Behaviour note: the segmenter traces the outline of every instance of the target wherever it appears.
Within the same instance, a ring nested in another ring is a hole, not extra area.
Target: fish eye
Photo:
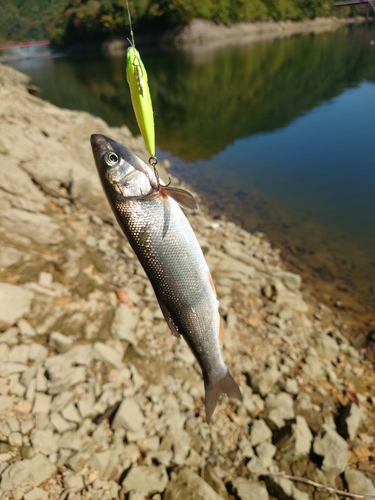
[[[104,159],[106,163],[109,167],[114,167],[119,163],[120,159],[118,155],[115,152],[111,151],[107,153],[106,153],[104,157]]]

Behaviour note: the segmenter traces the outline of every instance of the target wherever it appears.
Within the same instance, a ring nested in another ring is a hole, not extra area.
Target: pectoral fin
[[[163,302],[161,302],[158,298],[159,305],[164,317],[167,324],[173,335],[179,338],[181,337],[180,332],[179,334],[178,328],[173,319],[168,309]]]
[[[193,210],[197,209],[197,203],[194,197],[187,191],[183,189],[172,187],[162,186],[161,188],[163,192],[172,198],[184,209]]]

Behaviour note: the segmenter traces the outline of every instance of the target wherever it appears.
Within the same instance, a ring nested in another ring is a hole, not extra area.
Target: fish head
[[[101,134],[93,134],[91,137],[91,144],[94,157],[98,172],[105,191],[109,190],[121,194],[122,196],[132,198],[145,195],[158,186],[158,181],[154,172],[149,166],[123,145]]]

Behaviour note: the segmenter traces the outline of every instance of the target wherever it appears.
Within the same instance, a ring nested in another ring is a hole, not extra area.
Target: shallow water
[[[240,223],[247,229],[265,232],[272,242],[283,249],[283,256],[296,271],[300,272],[318,295],[331,305],[337,303],[350,322],[355,321],[355,329],[370,329],[375,320],[375,46],[375,26],[349,26],[332,33],[298,36],[236,47],[226,47],[208,52],[198,48],[185,52],[142,48],[141,53],[148,70],[155,111],[158,157],[172,160],[172,172],[192,184],[214,211]],[[78,58],[31,59],[12,64],[32,76],[33,82],[43,90],[41,96],[60,106],[89,111],[102,117],[111,125],[127,124],[136,134],[137,129],[129,98],[123,59],[106,60],[95,54]]]

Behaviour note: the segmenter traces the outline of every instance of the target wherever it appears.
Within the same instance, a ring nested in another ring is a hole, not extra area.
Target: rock
[[[323,457],[323,462],[321,468],[325,473],[338,475],[342,473],[345,469],[348,459],[348,446],[345,440],[333,429],[326,425],[324,423],[316,436],[313,443],[313,449],[316,454]]]
[[[117,469],[119,460],[118,454],[115,450],[111,449],[112,450],[107,450],[95,453],[92,458],[92,464],[95,469],[98,470],[100,480],[108,480],[112,476],[113,472]]]
[[[1,395],[3,396],[0,396],[0,411],[7,410],[7,409],[12,407],[14,403],[13,397]]]
[[[251,458],[251,459],[247,464],[246,466],[249,471],[253,474],[261,474],[268,471],[267,467],[263,464],[257,456],[255,456]]]
[[[203,477],[207,484],[213,488],[215,492],[219,494],[222,498],[229,498],[227,490],[223,481],[216,474],[213,467],[208,463],[204,469]],[[199,468],[202,458],[199,454],[200,461],[197,465]]]
[[[82,445],[81,445],[79,449],[74,455],[70,456],[67,462],[67,466],[72,470],[77,473],[81,471],[84,467],[91,463],[93,455],[95,451],[95,443],[92,438],[88,438],[86,442]],[[59,441],[59,448],[61,445]]]
[[[223,497],[217,494],[212,487],[207,484],[202,478],[188,468],[183,468],[178,474],[175,479],[169,482],[163,496],[163,500],[223,500]]]
[[[344,476],[350,493],[360,495],[375,495],[375,488],[372,482],[365,474],[358,470],[353,468],[347,467],[344,472]]]
[[[325,334],[320,334],[315,340],[315,345],[317,353],[322,357],[325,357],[329,359],[335,363],[340,352],[340,348],[337,342],[334,338],[330,336]]]
[[[94,358],[104,362],[116,368],[122,368],[123,364],[122,359],[123,355],[108,345],[97,341],[94,345]]]
[[[286,392],[292,395],[297,395],[299,391],[299,387],[298,382],[294,379],[288,378],[285,383],[285,387],[284,387]]]
[[[135,465],[129,471],[122,483],[122,488],[125,493],[132,491],[140,492],[146,495],[150,496],[156,493],[160,493],[164,491],[168,482],[168,477],[165,466],[161,465],[157,466],[141,466]]]
[[[74,474],[70,475],[66,475],[63,480],[64,489],[70,492],[76,493],[84,489],[84,487],[85,487],[83,478],[81,475]]]
[[[20,345],[14,346],[11,350],[9,354],[8,361],[10,362],[14,362],[18,363],[27,364],[29,356],[30,349],[29,345],[22,344]]]
[[[287,288],[292,291],[297,291],[301,288],[302,279],[300,275],[290,272],[285,272],[281,277],[282,281]]]
[[[339,426],[340,432],[345,438],[348,437],[352,440],[354,439],[356,435],[363,416],[361,407],[354,402],[350,402],[344,409],[340,417],[339,422]]]
[[[271,440],[272,436],[272,431],[268,426],[262,418],[258,420],[254,420],[253,424],[252,424],[250,436],[251,436],[251,444],[253,447],[263,442]]]
[[[59,365],[52,371],[51,367],[47,370],[50,378],[50,382],[48,392],[53,395],[66,391],[71,387],[80,383],[86,381],[86,368],[82,366],[72,367],[67,368]]]
[[[295,415],[294,408],[294,403],[293,399],[289,394],[285,392],[281,392],[275,396],[268,396],[266,400],[266,407],[268,408],[267,419],[270,425],[274,425],[278,428],[282,428],[285,424],[285,421],[293,419]]]
[[[53,453],[57,452],[58,446],[57,448],[57,443],[53,434],[52,430],[49,429],[45,430],[36,430],[31,436],[31,442],[35,450],[40,452],[48,456]]]
[[[268,492],[279,500],[309,500],[310,496],[306,493],[298,489],[291,480],[284,478],[276,476],[265,476],[264,478],[265,484],[266,482]]]
[[[24,495],[24,500],[47,500],[48,498],[48,492],[39,488],[33,488],[33,489]]]
[[[51,406],[52,396],[46,394],[40,393],[36,393],[33,408],[32,410],[33,414],[40,413],[48,414],[50,412]]]
[[[144,419],[143,414],[137,402],[133,399],[128,398],[123,400],[118,409],[112,423],[112,427],[114,430],[119,428],[123,428],[129,431],[135,432],[141,429]]]
[[[79,399],[78,404],[78,409],[82,419],[93,417],[96,413],[95,408],[95,399],[93,395],[92,394],[88,394]]]
[[[66,449],[78,451],[81,448],[82,444],[80,437],[78,436],[76,432],[70,431],[68,431],[63,434],[60,437],[58,441],[58,448],[61,449]]]
[[[263,397],[267,395],[273,389],[282,374],[276,369],[272,367],[273,368],[268,368],[255,374],[251,378],[251,386],[254,391],[259,393]]]
[[[25,253],[18,250],[14,248],[6,246],[2,246],[1,248],[0,246],[0,268],[7,268],[19,263],[24,257]]]
[[[117,307],[113,321],[111,327],[111,332],[114,337],[127,342],[133,345],[137,344],[135,333],[136,328],[139,320],[139,309],[135,308],[131,308],[121,302]]]
[[[30,239],[34,242],[41,245],[55,245],[62,242],[64,238],[59,226],[53,222],[51,218],[45,214],[28,212],[17,208],[11,208],[2,212],[2,218],[1,222],[4,228],[10,231],[12,231],[15,226],[17,227],[17,234],[24,236]]]
[[[60,353],[64,353],[68,351],[71,347],[73,343],[73,339],[59,332],[52,332],[49,337],[49,345],[53,348],[58,352]]]
[[[59,434],[62,434],[67,431],[75,427],[74,424],[69,422],[65,419],[59,414],[59,413],[55,412],[51,414],[51,422]]]
[[[313,436],[304,417],[297,414],[296,418],[296,422],[293,427],[294,427],[293,437],[294,439],[294,449],[292,453],[292,458],[297,459],[310,453],[311,445]]]
[[[233,488],[239,500],[268,500],[269,496],[266,488],[264,484],[257,482],[241,477],[237,477],[233,479],[232,478],[231,483]]]
[[[275,456],[276,450],[276,446],[269,442],[265,441],[257,446],[256,448],[256,452],[259,459],[265,467],[269,467],[272,465],[274,454]]]
[[[4,330],[14,324],[24,315],[30,312],[31,301],[34,297],[34,293],[21,287],[5,283],[0,283],[0,330]]]
[[[19,487],[23,492],[40,485],[44,481],[50,478],[56,472],[56,467],[50,462],[46,456],[41,453],[37,453],[33,458],[19,461],[14,463],[5,469],[6,470],[2,473],[1,486],[2,491],[12,491]]]
[[[80,424],[82,420],[81,417],[78,412],[76,406],[72,403],[71,403],[64,407],[64,408],[61,413],[64,418],[68,421]]]

